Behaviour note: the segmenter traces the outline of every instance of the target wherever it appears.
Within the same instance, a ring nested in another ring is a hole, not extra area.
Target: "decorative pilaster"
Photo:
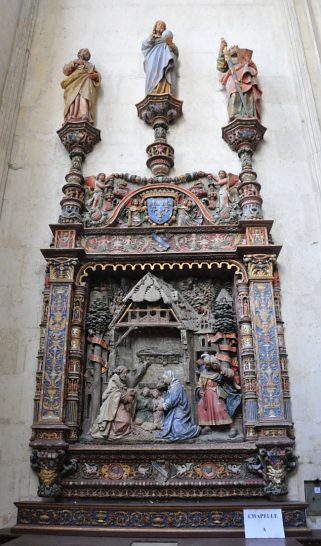
[[[60,479],[65,475],[76,470],[76,461],[66,461],[68,446],[66,440],[66,433],[70,437],[77,426],[72,420],[70,430],[67,422],[71,413],[70,406],[72,399],[69,386],[73,379],[80,385],[80,366],[71,372],[72,351],[68,360],[68,338],[71,320],[72,285],[74,280],[75,268],[78,262],[75,258],[60,257],[48,259],[49,276],[44,295],[44,303],[41,327],[41,336],[37,377],[37,387],[35,401],[35,415],[31,445],[34,449],[31,459],[32,468],[39,474],[38,496],[57,496],[61,495]],[[72,319],[72,324],[80,321],[74,321],[75,307],[74,303]],[[80,347],[75,350],[75,354],[79,355]],[[67,399],[67,419],[66,416],[66,403]],[[78,397],[80,391],[76,389]]]
[[[280,287],[279,276],[277,271],[275,271],[274,276],[273,286],[274,290],[274,300],[275,312],[277,327],[278,340],[280,360],[281,375],[282,379],[282,384],[284,403],[284,410],[285,418],[290,422],[292,421],[290,397],[289,385],[288,366],[287,352],[286,351],[284,333],[284,324],[282,319],[281,310],[281,292]]]
[[[239,176],[241,181],[239,191],[241,196],[240,201],[240,205],[242,209],[242,218],[247,220],[252,219],[260,219],[263,217],[262,212],[262,199],[260,195],[260,185],[257,180],[256,172],[252,168],[252,161],[253,155],[258,145],[263,138],[266,128],[261,125],[256,118],[237,118],[226,126],[222,128],[222,137],[232,150],[237,152],[242,164],[242,170]]]
[[[156,95],[148,94],[145,99],[136,105],[138,116],[148,125],[152,126],[154,130],[154,142],[147,147],[146,150],[148,157],[146,164],[151,170],[154,176],[167,176],[174,165],[174,149],[167,142],[167,131],[170,124],[174,124],[182,115],[182,102],[174,97],[170,94]]]
[[[87,154],[93,150],[94,145],[100,141],[100,131],[87,121],[80,121],[78,122],[65,122],[61,128],[57,132],[62,143],[68,152],[71,160],[71,167],[69,172],[65,177],[66,183],[63,187],[64,196],[60,203],[62,211],[58,221],[61,223],[69,223],[82,222],[82,218],[81,213],[83,209],[85,192],[84,187],[84,179],[82,173],[82,166]]]
[[[34,400],[34,416],[33,420],[35,424],[39,418],[39,413],[41,393],[43,372],[44,357],[45,345],[45,337],[47,325],[48,317],[49,305],[50,293],[48,279],[48,274],[46,274],[45,280],[45,284],[43,292],[43,303],[41,320],[40,327],[40,335],[38,355],[37,354],[38,363],[36,375],[36,386]]]
[[[38,378],[42,386],[40,398],[37,402],[37,419],[33,425],[34,433],[32,440],[32,446],[52,444],[65,446],[65,430],[69,427],[65,426],[65,405],[64,401],[67,367],[68,336],[70,324],[70,315],[72,291],[72,286],[77,259],[71,258],[48,259],[49,271],[49,286],[48,317],[41,336],[40,353],[40,359],[42,371],[38,368]],[[47,307],[47,303],[45,303],[45,314]]]
[[[273,266],[276,259],[275,255],[262,254],[246,255],[243,259],[248,266],[250,284],[250,294],[253,336],[256,361],[258,407],[258,428],[259,434],[258,445],[272,445],[276,436],[279,444],[291,445],[292,441],[287,436],[287,429],[289,425],[285,415],[279,349],[277,326],[274,303],[273,280]]]
[[[256,372],[254,356],[254,352],[251,320],[250,313],[249,289],[246,283],[241,282],[237,282],[236,285],[238,306],[237,304],[240,344],[239,342],[240,352],[240,358],[243,374],[244,419],[244,423],[246,439],[251,440],[257,438],[257,431],[255,427],[257,420],[258,411],[257,406],[257,397],[256,393],[257,389]]]
[[[70,342],[68,364],[67,384],[66,407],[66,424],[69,428],[67,435],[68,440],[73,441],[78,440],[78,436],[80,421],[80,414],[81,402],[80,398],[82,387],[82,373],[84,334],[83,330],[85,306],[86,302],[86,288],[77,286],[75,290],[73,300],[71,325],[70,334]]]

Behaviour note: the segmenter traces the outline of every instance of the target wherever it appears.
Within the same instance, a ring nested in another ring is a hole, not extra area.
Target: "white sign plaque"
[[[244,509],[244,518],[245,538],[284,538],[285,536],[281,509]]]

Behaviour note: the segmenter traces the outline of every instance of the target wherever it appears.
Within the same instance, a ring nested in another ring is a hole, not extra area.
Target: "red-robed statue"
[[[222,37],[221,41],[217,63],[217,69],[222,73],[221,78],[221,82],[226,90],[228,102],[228,108],[229,122],[238,117],[252,117],[257,118],[260,122],[261,114],[260,101],[262,93],[257,78],[257,68],[255,64],[252,60],[252,51],[248,49],[241,49],[236,45],[228,48],[226,41]]]

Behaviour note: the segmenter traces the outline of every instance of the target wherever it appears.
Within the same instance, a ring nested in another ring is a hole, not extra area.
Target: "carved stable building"
[[[154,129],[155,141],[147,149],[151,178],[125,174],[113,174],[97,177],[83,176],[83,161],[100,138],[100,132],[87,122],[68,122],[57,132],[72,161],[63,189],[62,210],[58,223],[52,226],[53,244],[42,252],[48,264],[45,286],[32,435],[32,465],[39,475],[38,494],[45,502],[18,502],[18,529],[113,533],[174,532],[243,532],[242,509],[255,500],[255,507],[267,506],[269,497],[274,496],[273,506],[281,506],[287,533],[305,531],[304,504],[281,502],[275,497],[287,493],[287,474],[295,467],[286,352],[284,341],[277,262],[280,247],[273,244],[270,232],[272,221],[263,218],[259,183],[251,159],[266,130],[255,118],[237,118],[222,129],[224,140],[242,161],[239,176],[226,175],[227,181],[218,185],[216,176],[200,171],[170,178],[169,173],[174,163],[174,150],[166,141],[167,128],[182,115],[182,103],[170,95],[149,95],[137,106],[139,117]],[[129,370],[128,382],[139,394],[145,389],[156,389],[158,380],[167,369],[173,371],[187,391],[195,421],[198,422],[196,392],[203,353],[216,356],[223,365],[233,371],[232,389],[238,401],[232,426],[209,427],[196,438],[183,442],[161,441],[155,429],[144,428],[132,412],[132,433],[114,440],[95,440],[90,433],[102,402],[102,397],[113,371],[121,364]]]

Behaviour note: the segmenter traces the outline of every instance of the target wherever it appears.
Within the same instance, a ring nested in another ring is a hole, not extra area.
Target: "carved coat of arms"
[[[150,218],[155,224],[161,225],[167,223],[170,219],[173,213],[174,209],[174,199],[171,197],[149,197],[147,200],[147,211]]]

